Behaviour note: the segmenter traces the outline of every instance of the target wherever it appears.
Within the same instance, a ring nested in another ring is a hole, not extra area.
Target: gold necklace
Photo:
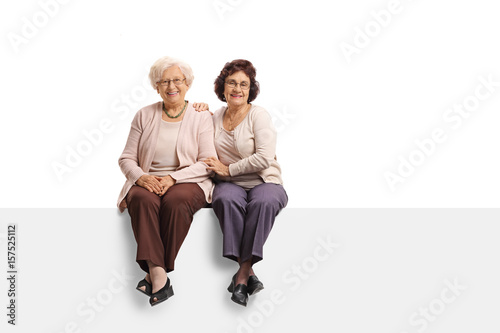
[[[229,130],[232,131],[237,126],[232,126],[234,125],[232,124],[237,122],[232,120],[230,116],[228,111],[227,115],[229,124]],[[248,107],[246,107],[246,109],[242,112],[236,115],[234,119],[235,120],[240,120],[240,118],[244,118],[244,116],[242,117],[241,115],[246,115]],[[251,104],[247,104],[248,106]],[[228,109],[229,111],[229,108]]]

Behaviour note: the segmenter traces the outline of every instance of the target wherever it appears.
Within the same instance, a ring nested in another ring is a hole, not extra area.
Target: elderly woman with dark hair
[[[193,105],[184,99],[186,94],[194,79],[190,66],[182,61],[166,57],[157,60],[150,69],[149,77],[152,85],[161,97],[162,101],[147,106],[138,111],[132,122],[130,133],[124,150],[119,159],[120,168],[127,179],[119,196],[118,203],[121,212],[128,208],[137,245],[136,261],[147,274],[136,288],[150,297],[149,301],[152,306],[159,304],[174,294],[167,273],[174,270],[174,261],[191,225],[194,213],[211,201],[213,184],[210,178],[212,172],[207,170],[207,166],[202,160],[215,155],[213,126],[210,114],[206,112],[195,112]]]
[[[218,182],[214,190],[212,205],[215,213],[218,217],[223,234],[223,257],[239,262],[239,268],[227,290],[232,293],[231,300],[246,307],[249,296],[263,289],[263,285],[254,272],[252,266],[263,258],[263,246],[273,226],[275,218],[282,208],[286,206],[288,198],[282,185],[281,170],[276,158],[276,132],[272,124],[270,115],[264,108],[251,104],[259,92],[259,84],[255,79],[256,71],[251,62],[239,59],[226,64],[215,81],[215,92],[220,100],[227,102],[227,106],[216,111],[213,117],[216,150],[219,158],[211,157],[205,160],[209,170],[215,171]]]

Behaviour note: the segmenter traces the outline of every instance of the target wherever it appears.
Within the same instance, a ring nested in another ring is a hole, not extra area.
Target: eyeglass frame
[[[186,79],[187,78],[181,79],[176,78],[176,79],[167,80],[159,81],[158,80],[157,85],[169,87],[167,86],[170,86],[170,82],[173,82],[175,86],[179,86],[183,84]],[[175,83],[175,80],[180,80],[180,83],[178,84]]]
[[[251,87],[251,82],[244,81],[240,82],[239,83],[233,80],[233,81],[228,82],[228,81],[223,82],[230,87],[230,88],[235,88],[239,85],[242,90],[249,90]],[[241,86],[242,82],[243,83],[247,83],[249,85],[245,87]],[[235,86],[230,86],[233,85]]]

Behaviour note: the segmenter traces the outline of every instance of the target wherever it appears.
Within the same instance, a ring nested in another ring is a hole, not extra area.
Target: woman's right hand
[[[158,194],[160,194],[162,190],[162,186],[160,184],[159,180],[154,176],[146,174],[143,174],[136,182],[136,184],[148,190],[153,193]]]
[[[217,174],[223,176],[230,176],[229,167],[230,166],[225,165],[221,162],[219,161],[217,157],[210,157],[202,161],[205,163],[209,166],[207,169],[213,171]]]
[[[200,103],[193,103],[193,109],[194,107],[195,111],[200,112],[206,111],[210,112],[211,116],[212,115],[214,114],[209,110],[209,105],[206,103],[202,103],[202,102]]]

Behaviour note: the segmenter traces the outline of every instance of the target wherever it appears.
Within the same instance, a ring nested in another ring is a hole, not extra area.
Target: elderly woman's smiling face
[[[184,103],[186,93],[190,87],[186,85],[185,77],[182,72],[178,66],[173,66],[168,68],[164,71],[162,76],[157,86],[158,91],[163,100],[165,104],[170,105],[175,105],[179,104]],[[175,83],[176,81],[181,84],[177,85]]]
[[[250,90],[250,78],[242,71],[238,71],[229,76],[225,78],[224,92],[224,96],[229,106],[235,107],[239,107],[247,104],[248,99]],[[232,84],[235,87],[231,87]],[[243,84],[243,89],[241,88]]]

